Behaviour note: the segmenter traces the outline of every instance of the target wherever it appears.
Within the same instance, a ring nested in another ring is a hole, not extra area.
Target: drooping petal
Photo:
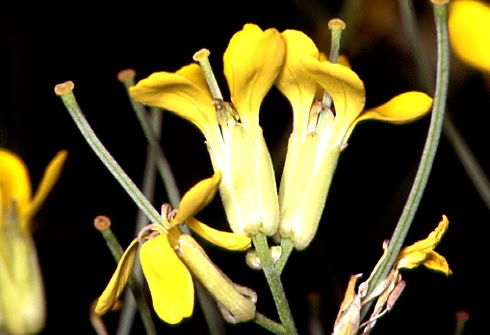
[[[21,159],[16,155],[6,150],[0,149],[0,181],[1,205],[3,210],[11,206],[15,200],[19,213],[24,213],[28,207],[31,199],[31,186],[27,168]],[[3,224],[3,220],[0,220],[0,224]]]
[[[158,316],[164,321],[170,324],[178,324],[183,318],[192,316],[194,301],[194,289],[192,279],[190,274],[169,243],[167,235],[161,234],[156,237],[150,239],[143,244],[140,251],[140,258],[143,272],[149,286],[154,308]]]
[[[303,64],[305,69],[314,81],[324,89],[331,97],[334,105],[336,118],[335,125],[335,133],[333,137],[342,139],[350,126],[358,117],[362,111],[365,103],[365,92],[363,83],[356,73],[347,67],[340,64],[334,64],[327,61],[322,62],[312,57],[304,57]]]
[[[280,70],[284,60],[285,50],[284,42],[279,32],[274,29],[269,29],[262,31],[257,25],[251,24],[246,24],[243,29],[235,34],[232,38],[224,55],[224,71],[230,90],[231,96],[231,100],[237,109],[241,120],[245,125],[250,124],[258,124],[258,119],[259,109],[263,99],[272,86]]]
[[[286,43],[286,58],[281,72],[275,83],[277,87],[288,99],[292,106],[294,115],[293,134],[301,139],[306,135],[309,113],[318,85],[308,74],[302,65],[302,60],[307,57],[319,60],[320,54],[315,44],[308,36],[301,32],[296,30],[287,30],[281,33]]]
[[[67,151],[63,150],[59,151],[49,164],[46,169],[43,176],[39,186],[33,198],[28,210],[26,214],[27,220],[34,215],[39,207],[43,202],[55,184],[61,172],[62,168],[67,156]]]
[[[443,272],[448,276],[451,272],[447,263],[447,262],[443,256],[442,256],[433,250],[437,246],[448,227],[448,220],[446,216],[443,216],[443,218],[436,229],[432,232],[429,235],[426,239],[418,241],[412,245],[402,249],[397,259],[395,267],[398,269],[404,268],[409,269],[413,268],[419,265],[424,265],[434,270]]]
[[[203,132],[209,124],[217,124],[216,112],[212,103],[212,97],[209,91],[200,67],[196,63],[183,67],[175,73],[163,72],[154,73],[147,78],[140,81],[134,86],[129,89],[130,96],[135,100],[143,104],[159,107],[171,111],[193,123]]]
[[[200,211],[206,206],[207,206],[214,197],[218,189],[221,178],[221,172],[217,171],[212,177],[203,180],[196,184],[188,191],[183,196],[179,206],[179,210],[175,217],[171,223],[171,227],[184,223],[188,219],[192,217]]]
[[[188,226],[195,232],[210,242],[214,244],[229,250],[237,250],[235,251],[247,250],[251,245],[251,239],[244,235],[216,230],[193,218],[187,220]]]
[[[119,262],[115,272],[106,288],[98,299],[95,308],[95,313],[99,315],[105,314],[114,304],[124,289],[130,276],[135,257],[138,247],[138,240],[134,239],[124,253]]]
[[[469,65],[486,72],[490,72],[490,45],[489,41],[490,31],[490,5],[480,1],[451,1],[448,24],[450,41],[452,48],[457,56]]]

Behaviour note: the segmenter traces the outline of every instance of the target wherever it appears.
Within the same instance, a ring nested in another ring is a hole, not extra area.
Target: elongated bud
[[[204,251],[192,237],[183,233],[179,238],[178,243],[179,249],[178,254],[189,270],[213,296],[225,312],[226,319],[235,323],[240,322],[248,321],[254,318],[256,310],[255,302],[256,298],[254,292],[240,287],[236,285],[224,274],[215,265],[207,256]]]
[[[36,250],[29,231],[22,230],[15,208],[15,204],[11,205],[3,215],[4,224],[0,224],[0,325],[0,333],[5,333],[11,335],[29,335],[38,333],[43,329],[45,321],[45,304],[43,283]]]

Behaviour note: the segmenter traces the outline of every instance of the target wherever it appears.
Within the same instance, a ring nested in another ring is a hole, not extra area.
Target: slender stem
[[[148,200],[153,200],[154,196],[155,184],[156,177],[155,160],[154,152],[151,147],[147,148],[146,158],[143,176],[142,191],[145,196]],[[124,300],[125,302],[120,317],[116,335],[129,335],[131,331],[137,304],[133,296],[130,291],[127,291]],[[162,125],[162,113],[159,111],[151,114],[151,127],[156,136],[160,136]],[[143,275],[141,270],[139,258],[136,256],[133,266],[132,274],[140,284],[143,280]],[[142,211],[138,211],[135,230],[135,236],[144,227],[147,222],[147,218]]]
[[[61,98],[70,115],[73,119],[85,139],[95,153],[124,189],[137,205],[145,214],[150,221],[154,223],[160,222],[161,218],[159,213],[146,198],[140,190],[123,170],[117,162],[102,144],[87,121],[80,108],[72,91],[60,93]],[[66,85],[67,83],[56,86],[58,87],[54,90],[60,91],[62,90],[57,88],[61,85]]]
[[[279,334],[280,335],[285,334],[285,330],[284,326],[276,322],[257,312],[256,315],[255,319],[253,321],[260,326],[265,329],[266,329],[275,334]]]
[[[133,273],[130,277],[128,283],[130,288],[138,305],[142,321],[146,331],[147,335],[155,335],[157,334],[155,326],[152,319],[152,313],[144,292],[141,278],[137,278]],[[110,226],[107,226],[102,229],[98,228],[106,242],[108,246],[110,251],[117,263],[123,255],[123,251],[117,239],[110,228]],[[99,222],[102,218],[98,217]]]
[[[490,181],[477,159],[466,142],[452,119],[450,114],[446,114],[443,127],[443,133],[453,149],[464,168],[474,187],[485,205],[490,211]],[[408,36],[411,48],[415,57],[417,77],[422,87],[426,90],[430,90],[433,85],[433,81],[431,73],[429,69],[428,58],[424,55],[421,43],[416,27],[414,11],[411,5],[411,1],[403,0],[398,0],[402,15],[402,21]]]
[[[455,125],[451,118],[447,115],[444,125],[444,134],[446,138],[451,144],[472,183],[486,207],[490,210],[490,182],[488,177],[483,170],[475,156],[466,143],[463,137]]]
[[[431,122],[418,170],[410,193],[388,247],[386,258],[380,265],[371,282],[367,294],[369,295],[387,275],[392,267],[396,258],[399,253],[423,194],[433,163],[439,141],[443,123],[449,77],[449,54],[447,24],[447,5],[433,4],[436,25],[438,57],[437,66],[437,77],[433,109],[431,118]],[[365,306],[361,315],[365,315],[369,306]]]
[[[252,236],[252,240],[255,247],[262,266],[263,270],[271,291],[276,307],[281,322],[285,329],[284,335],[296,335],[297,332],[285,293],[282,284],[279,273],[276,269],[272,258],[270,254],[266,236],[262,232]]]

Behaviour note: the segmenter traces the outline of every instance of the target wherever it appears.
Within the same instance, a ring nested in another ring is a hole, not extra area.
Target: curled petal
[[[30,217],[35,214],[35,213],[39,207],[45,199],[53,187],[59,177],[63,165],[66,159],[67,155],[67,151],[63,150],[59,151],[49,164],[46,169],[43,176],[40,184],[34,196],[30,205],[27,213],[26,214],[28,222]]]
[[[188,219],[192,217],[204,208],[214,197],[218,189],[221,178],[221,172],[217,171],[212,177],[203,180],[196,184],[188,191],[183,196],[179,206],[179,210],[174,219],[172,220],[171,225],[174,226],[184,223]]]
[[[412,245],[402,249],[397,259],[395,267],[398,269],[405,268],[410,269],[420,265],[424,265],[434,270],[441,271],[449,275],[451,272],[447,263],[444,257],[433,250],[437,246],[448,227],[448,220],[446,216],[443,216],[443,218],[436,229],[432,232],[429,235],[426,239],[418,241]]]
[[[484,2],[476,1],[451,1],[450,6],[449,22],[448,23],[450,40],[452,48],[457,56],[466,63],[474,67],[483,71],[490,72],[490,45],[489,41],[490,29],[490,6]]]
[[[193,218],[192,218],[187,221],[188,226],[195,232],[210,242],[214,244],[229,250],[246,250],[250,248],[251,244],[251,239],[246,236],[234,233],[227,232],[216,230]]]
[[[131,273],[132,268],[138,247],[138,240],[134,239],[124,253],[119,262],[115,272],[106,288],[98,299],[95,308],[95,313],[99,315],[105,314],[114,304],[124,289]]]
[[[192,316],[194,301],[194,289],[192,279],[190,273],[181,261],[169,243],[167,235],[161,234],[156,237],[150,239],[142,245],[140,252],[140,258],[143,272],[149,286],[154,308],[158,316],[164,321],[170,324],[178,324],[183,318]]]
[[[216,113],[212,103],[212,98],[204,78],[200,67],[196,64],[192,64],[182,68],[175,73],[163,72],[154,73],[147,78],[140,81],[134,86],[129,89],[130,96],[135,100],[143,104],[159,107],[171,111],[193,123],[202,131],[210,124],[217,124]]]
[[[302,66],[302,60],[306,57],[311,57],[317,60],[320,56],[319,51],[314,43],[308,36],[301,32],[296,30],[287,30],[281,33],[286,43],[286,56],[283,68],[275,83],[277,87],[288,99],[292,105],[294,116],[294,128],[295,136],[304,137],[307,131],[308,113],[312,104],[318,85],[311,78]]]
[[[261,103],[263,99],[273,84],[280,70],[284,60],[285,50],[284,42],[279,32],[274,29],[269,29],[262,31],[257,25],[251,24],[246,24],[243,29],[235,34],[232,38],[224,55],[224,72],[230,89],[231,99],[237,109],[243,124],[258,123],[258,116]]]
[[[31,185],[27,168],[21,159],[16,155],[6,150],[0,149],[0,192],[1,208],[5,209],[11,206],[14,200],[20,213],[25,213],[26,209],[28,208],[31,197]],[[4,223],[2,219],[0,223]]]

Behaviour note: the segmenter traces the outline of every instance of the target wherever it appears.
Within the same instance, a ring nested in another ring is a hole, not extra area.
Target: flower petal
[[[177,324],[184,318],[192,315],[194,303],[194,289],[191,275],[185,266],[178,257],[169,243],[167,235],[161,233],[157,237],[150,239],[143,244],[140,251],[140,257],[142,268],[144,275],[147,280],[151,294],[154,308],[158,316],[164,321],[170,324]]]
[[[216,230],[193,218],[192,218],[187,221],[188,226],[195,232],[210,242],[221,247],[225,248],[229,250],[233,250],[240,251],[249,249],[251,245],[251,239],[244,235]]]
[[[450,4],[450,9],[448,26],[451,45],[456,55],[469,65],[483,71],[490,72],[490,45],[489,41],[490,31],[490,5],[479,1],[452,1]]]
[[[6,150],[0,149],[0,197],[2,210],[5,210],[11,206],[13,201],[15,201],[18,210],[22,215],[27,210],[31,197],[31,187],[28,170],[23,161],[16,155]],[[3,220],[0,220],[0,224],[3,224]]]
[[[183,223],[203,209],[214,197],[218,189],[221,178],[221,172],[217,171],[212,177],[203,180],[196,184],[188,191],[183,196],[179,206],[179,210],[171,223],[172,227]]]
[[[231,96],[231,100],[235,106],[240,116],[241,121],[246,125],[252,123],[258,124],[258,116],[261,103],[263,99],[272,86],[280,70],[284,60],[285,50],[284,42],[279,32],[274,29],[269,29],[262,31],[257,25],[251,24],[246,24],[243,29],[235,34],[231,39],[227,49],[224,54],[224,71],[230,90]]]
[[[95,313],[99,315],[105,314],[114,304],[124,289],[131,273],[132,268],[138,247],[138,240],[134,239],[124,253],[118,264],[115,272],[106,288],[98,299],[95,308]]]
[[[432,232],[429,235],[426,239],[418,241],[412,245],[402,249],[397,259],[395,267],[398,269],[405,268],[410,269],[422,264],[426,265],[426,261],[429,260],[429,267],[436,270],[440,270],[446,273],[450,273],[448,266],[446,267],[447,262],[441,260],[441,256],[433,250],[437,246],[448,227],[448,220],[446,216],[443,216],[443,218],[436,229]]]
[[[39,207],[43,202],[53,187],[59,177],[62,168],[67,156],[67,151],[63,150],[59,151],[49,164],[46,169],[43,176],[39,186],[33,198],[28,210],[26,214],[28,222],[29,218],[33,216]]]
[[[287,30],[281,33],[286,43],[286,56],[283,68],[275,83],[277,87],[288,99],[292,106],[294,115],[293,134],[302,139],[306,134],[310,108],[311,108],[318,85],[307,73],[302,66],[302,60],[306,57],[317,59],[321,56],[314,42],[308,36],[301,32],[296,30]]]
[[[159,107],[171,111],[195,124],[203,132],[208,124],[217,124],[216,113],[214,106],[212,104],[212,97],[209,91],[200,67],[196,63],[183,67],[175,73],[163,72],[154,73],[147,78],[140,81],[134,86],[129,89],[130,96],[135,100],[143,104]]]
[[[390,122],[393,123],[403,123],[412,121],[423,116],[429,112],[432,105],[432,98],[426,94],[421,92],[411,91],[398,95],[382,105],[372,109],[365,110],[356,121],[356,123],[362,120],[372,119]]]

